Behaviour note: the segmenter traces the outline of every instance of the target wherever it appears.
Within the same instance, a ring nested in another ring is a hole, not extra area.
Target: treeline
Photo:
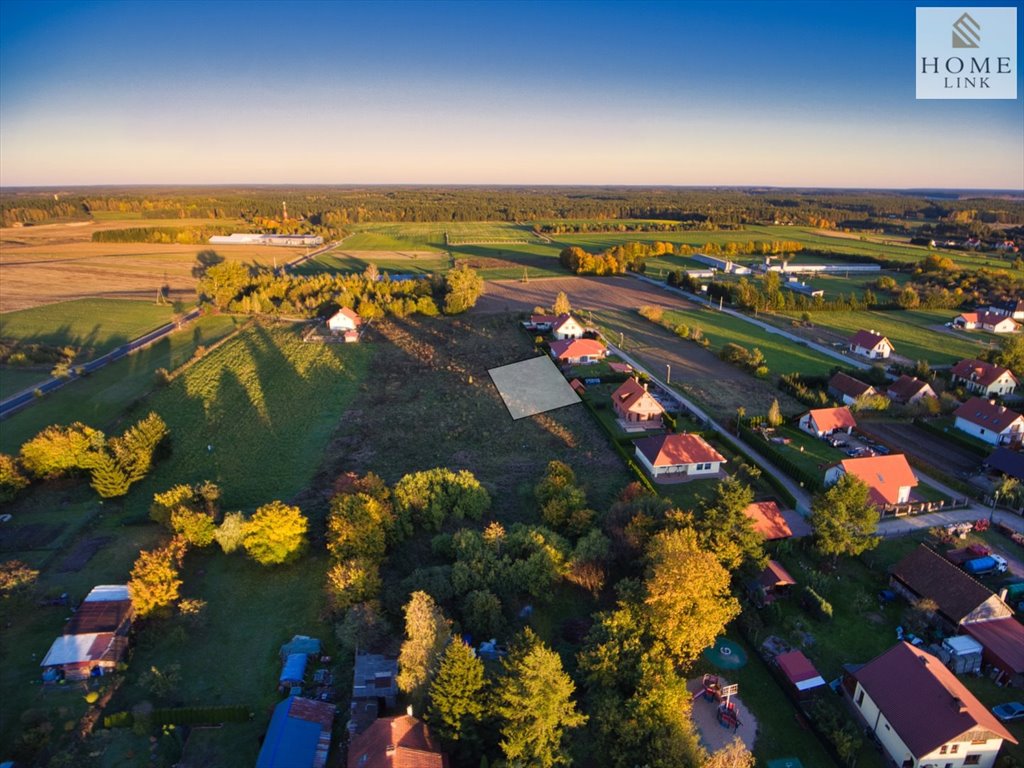
[[[92,242],[117,243],[150,243],[173,244],[206,244],[211,236],[224,235],[237,231],[237,227],[214,226],[212,227],[133,227],[129,228],[101,230],[92,233],[91,238]]]
[[[705,215],[695,214],[693,220],[665,221],[618,221],[614,219],[587,221],[570,221],[534,223],[532,228],[535,233],[550,235],[596,233],[623,233],[699,231],[716,231],[721,227],[707,220]]]
[[[416,314],[431,316],[439,314],[439,306],[448,314],[457,314],[472,308],[483,291],[483,279],[463,262],[442,276],[427,280],[391,280],[387,274],[379,275],[373,265],[362,274],[328,274],[298,275],[266,269],[253,269],[235,261],[224,261],[203,269],[197,288],[200,300],[211,303],[221,309],[239,313],[296,315],[309,318],[326,315],[341,307],[353,307],[363,320],[376,320],[388,315],[400,317]]]
[[[334,228],[364,222],[508,221],[597,220],[664,220],[707,229],[771,223],[834,227],[843,222],[871,221],[879,228],[892,226],[890,217],[921,220],[963,217],[963,210],[976,222],[1024,223],[1024,203],[1008,199],[933,200],[903,193],[820,192],[618,187],[551,187],[531,188],[499,187],[258,187],[146,188],[111,188],[107,191],[45,190],[22,189],[6,190],[0,208],[4,225],[90,217],[92,212],[133,213],[143,217],[198,218],[278,218],[284,200],[291,216]]]

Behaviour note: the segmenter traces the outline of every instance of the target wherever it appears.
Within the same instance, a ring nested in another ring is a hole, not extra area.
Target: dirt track
[[[914,424],[871,421],[862,420],[859,424],[859,430],[873,436],[894,449],[916,457],[920,460],[950,474],[977,470],[981,462],[980,457],[950,441],[944,440]]]
[[[601,325],[615,343],[623,339],[625,351],[636,357],[658,375],[665,376],[667,364],[671,366],[672,380],[683,392],[706,406],[713,416],[720,419],[732,417],[741,404],[749,414],[766,413],[773,399],[778,399],[785,414],[796,414],[802,409],[801,404],[777,390],[771,380],[760,380],[722,361],[714,354],[691,341],[683,340],[639,316],[635,309],[644,304],[666,307],[694,306],[680,298],[629,277],[602,278],[566,277],[530,281],[526,283],[515,281],[491,281],[473,313],[530,311],[536,306],[550,307],[559,291],[565,291],[577,313]]]

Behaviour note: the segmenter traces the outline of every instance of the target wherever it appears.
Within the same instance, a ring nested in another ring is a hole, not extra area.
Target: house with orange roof
[[[887,359],[895,350],[891,342],[883,335],[873,330],[858,330],[849,340],[849,349],[855,354],[872,359]]]
[[[636,458],[654,480],[661,482],[666,480],[716,476],[721,470],[721,465],[726,463],[726,459],[700,436],[695,434],[670,434],[642,438],[634,442]]]
[[[928,383],[917,378],[903,374],[897,380],[890,384],[886,391],[886,396],[894,403],[905,405],[914,404],[927,397],[937,398],[936,392]]]
[[[894,505],[909,503],[912,489],[919,483],[903,453],[890,455],[845,459],[827,470],[825,476],[825,486],[832,486],[845,474],[851,474],[864,482],[870,490],[869,499],[881,510]]]
[[[578,339],[582,338],[585,330],[584,326],[570,314],[564,314],[558,316],[551,324],[551,332],[555,339],[559,340],[570,339]]]
[[[852,702],[865,726],[876,738],[892,764],[912,768],[920,766],[938,766],[992,768],[1004,741],[1017,745],[1018,741],[937,657],[906,642],[901,642],[852,673]]]
[[[1019,329],[1019,325],[1011,316],[990,311],[980,311],[978,312],[966,312],[959,315],[952,321],[953,327],[965,329],[980,329],[994,333],[1013,333]]]
[[[753,521],[754,529],[764,537],[766,541],[770,541],[788,538],[792,536],[792,532],[775,501],[752,502],[744,510],[744,514]]]
[[[984,397],[1012,394],[1019,382],[1015,375],[1005,367],[974,359],[966,359],[958,362],[951,368],[951,377],[954,384],[960,384],[968,391]]]
[[[607,355],[607,350],[604,344],[594,339],[575,338],[556,341],[551,342],[550,347],[552,357],[559,363],[568,364],[587,364],[599,362]]]
[[[365,731],[353,737],[348,749],[347,768],[449,768],[448,756],[441,750],[439,741],[431,733],[425,723],[410,715],[403,715],[378,719]]]
[[[358,314],[348,307],[343,307],[328,319],[327,324],[328,328],[331,333],[344,333],[354,331],[360,326],[362,321]]]
[[[800,429],[819,438],[830,436],[837,432],[844,432],[849,435],[856,426],[856,422],[853,415],[847,406],[833,408],[813,409],[802,415],[798,423]]]
[[[665,411],[662,405],[650,394],[646,383],[642,384],[635,378],[630,378],[614,391],[611,397],[613,409],[619,418],[627,422],[636,423],[654,422],[659,423]]]
[[[1011,445],[1020,443],[1024,437],[1024,416],[994,401],[974,396],[954,412],[955,419],[953,427],[973,437],[994,445]]]

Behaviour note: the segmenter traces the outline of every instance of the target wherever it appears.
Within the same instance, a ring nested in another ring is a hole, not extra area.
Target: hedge
[[[790,508],[797,509],[797,501],[795,497],[781,481],[774,475],[770,472],[766,471],[761,473],[761,478],[768,482]],[[758,466],[757,462],[744,450],[740,446],[732,437],[724,432],[716,433],[716,437],[733,452],[741,456],[752,466]]]
[[[606,424],[597,414],[593,404],[587,398],[580,398],[589,411],[594,419],[605,433],[618,454],[622,457],[626,464],[628,469],[634,474],[639,482],[651,493],[658,494],[649,478],[635,461],[633,457],[623,446],[613,433],[608,429]]]

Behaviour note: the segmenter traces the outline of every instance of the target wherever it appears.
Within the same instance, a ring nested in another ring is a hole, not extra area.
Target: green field
[[[859,330],[875,330],[885,335],[894,345],[896,354],[914,360],[927,360],[933,365],[950,364],[964,358],[974,357],[999,341],[992,335],[976,336],[941,327],[956,315],[956,310],[935,309],[931,310],[831,312],[813,312],[810,320],[815,328],[830,331],[845,339]],[[790,320],[763,315],[764,320],[782,325]]]
[[[763,353],[771,373],[778,374],[798,372],[810,375],[826,375],[840,362],[779,335],[773,334],[753,324],[716,310],[703,308],[696,308],[691,310],[671,309],[664,312],[664,321],[674,326],[685,323],[690,329],[699,328],[710,341],[712,349],[716,352],[727,343],[739,344],[751,351],[755,346]]]
[[[5,420],[0,431],[0,452],[17,453],[19,446],[50,424],[66,424],[79,420],[98,428],[107,429],[156,386],[154,373],[159,368],[173,370],[191,358],[199,346],[209,346],[238,327],[240,319],[224,315],[202,316],[192,324],[144,349],[117,361],[84,378],[71,383]],[[4,371],[0,376],[6,377],[10,371]]]
[[[435,256],[427,255],[404,258],[374,257],[362,252],[358,257],[340,250],[335,250],[317,256],[297,266],[293,271],[298,274],[314,274],[322,272],[361,273],[373,262],[380,271],[395,274],[426,274],[446,271],[451,260],[441,254]]]
[[[24,390],[34,386],[50,377],[50,372],[48,368],[42,368],[0,367],[0,400],[10,397]]]
[[[498,240],[509,241],[527,240],[538,241],[537,237],[528,226],[504,222],[417,222],[413,223],[378,224],[361,224],[352,226],[353,233],[344,239],[343,245],[346,250],[444,250],[446,246],[445,231],[452,243],[467,243]]]
[[[82,362],[100,355],[157,327],[171,321],[174,312],[169,305],[158,305],[149,302],[106,299],[81,299],[0,314],[0,337],[18,340],[27,343],[39,343],[58,346],[71,345],[82,349],[76,361]]]
[[[571,273],[558,263],[559,248],[544,243],[532,242],[525,244],[501,244],[453,246],[449,249],[457,263],[463,261],[478,270],[485,279],[512,279],[554,277],[563,277]]]

